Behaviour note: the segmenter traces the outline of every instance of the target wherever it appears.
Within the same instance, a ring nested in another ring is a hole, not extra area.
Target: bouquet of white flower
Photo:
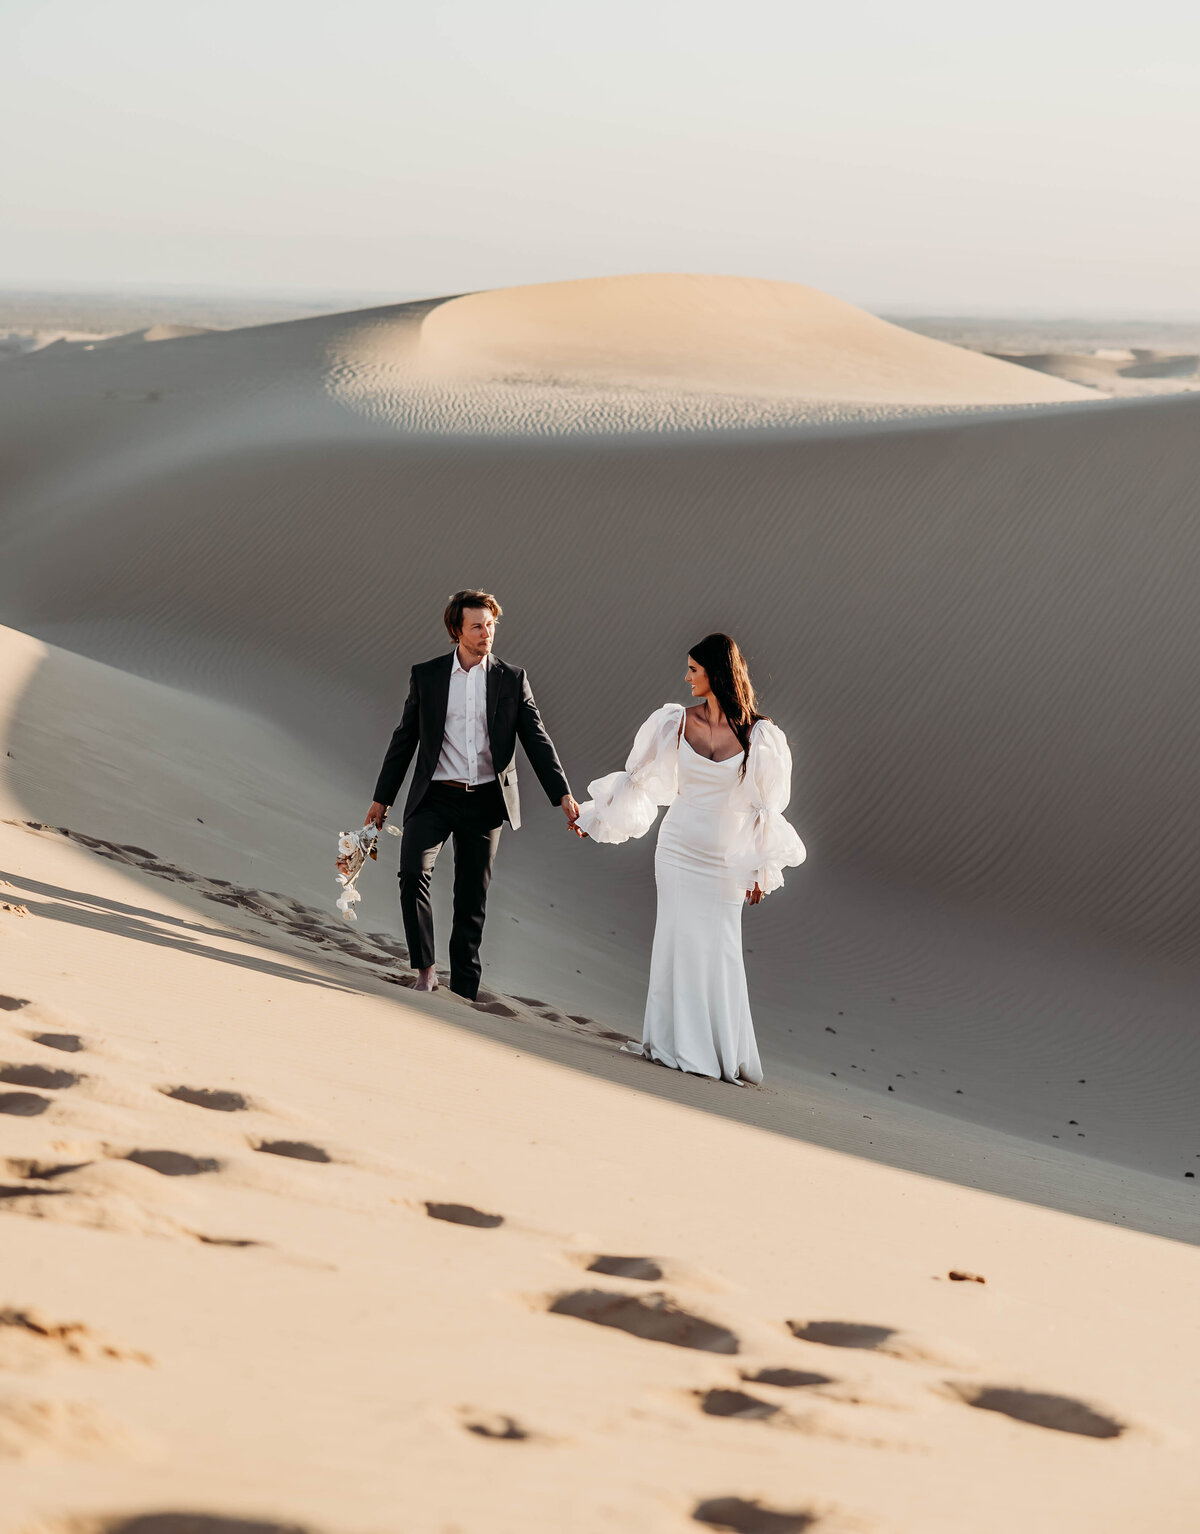
[[[336,902],[337,908],[348,922],[357,922],[357,914],[354,908],[362,898],[357,886],[358,878],[367,859],[377,860],[378,827],[368,824],[350,832],[340,832],[338,836],[336,867],[338,881],[343,891]],[[401,835],[400,828],[388,825],[388,834]]]

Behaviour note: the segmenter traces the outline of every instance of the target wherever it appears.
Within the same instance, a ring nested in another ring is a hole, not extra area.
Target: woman
[[[665,704],[639,728],[625,769],[589,784],[590,801],[581,806],[576,831],[599,842],[618,843],[649,831],[661,804],[670,805],[660,830],[655,858],[658,906],[642,1044],[637,1052],[670,1067],[739,1084],[761,1082],[762,1074],[750,1012],[741,945],[741,909],[783,885],[782,868],[803,863],[806,848],[782,813],[790,797],[791,758],[785,735],[759,712],[745,662],[735,642],[724,634],[712,634],[689,652],[686,677],[697,705]]]

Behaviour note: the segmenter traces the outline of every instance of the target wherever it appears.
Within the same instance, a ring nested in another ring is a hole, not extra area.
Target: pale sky
[[[411,296],[621,272],[692,271],[794,279],[884,311],[1200,316],[1200,8],[1180,0],[1004,0],[603,0],[64,0],[0,0],[0,110],[6,166],[0,198],[0,285],[363,292]]]

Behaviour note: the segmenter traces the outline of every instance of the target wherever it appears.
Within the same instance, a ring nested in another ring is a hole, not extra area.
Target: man
[[[502,611],[492,594],[472,589],[456,592],[442,615],[455,649],[447,655],[412,667],[409,695],[384,760],[366,821],[381,828],[415,753],[416,764],[405,806],[400,865],[400,898],[410,963],[418,972],[417,991],[437,989],[430,885],[434,865],[446,838],[453,836],[455,847],[453,923],[450,948],[451,991],[474,1001],[482,974],[478,954],[485,918],[486,896],[503,822],[521,826],[515,764],[516,742],[520,741],[550,802],[561,806],[572,829],[579,813],[554,747],[544,727],[524,671],[506,664],[492,653],[496,623]]]

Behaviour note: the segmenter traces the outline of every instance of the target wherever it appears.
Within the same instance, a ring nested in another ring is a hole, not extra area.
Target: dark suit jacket
[[[489,660],[486,691],[486,717],[492,758],[505,806],[506,818],[515,830],[521,822],[515,759],[518,738],[548,798],[556,807],[570,790],[551,739],[545,729],[524,671],[508,665],[493,654]],[[403,815],[406,823],[426,796],[442,750],[454,651],[412,668],[409,694],[383,763],[374,793],[374,801],[392,806],[415,753],[416,764]]]

